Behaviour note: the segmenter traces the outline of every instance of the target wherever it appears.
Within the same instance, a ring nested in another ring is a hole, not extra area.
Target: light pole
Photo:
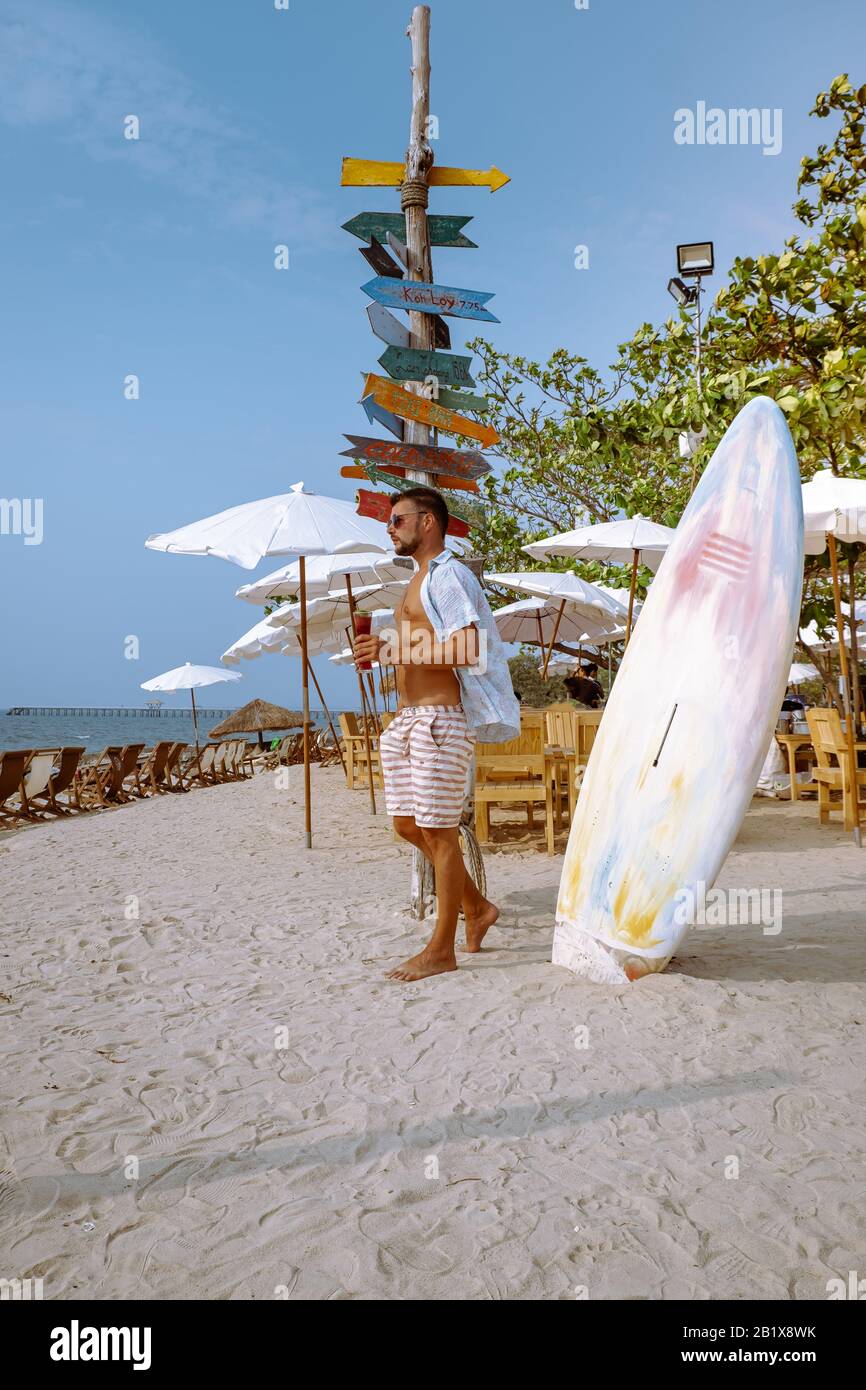
[[[695,356],[695,374],[698,398],[702,397],[702,345],[701,298],[704,276],[712,274],[714,267],[714,247],[712,241],[680,244],[676,247],[678,276],[670,278],[667,289],[680,307],[694,306]],[[707,429],[703,426],[700,432],[689,430],[680,435],[680,453],[683,458],[694,457]],[[695,470],[693,466],[692,481],[692,492],[695,484]]]

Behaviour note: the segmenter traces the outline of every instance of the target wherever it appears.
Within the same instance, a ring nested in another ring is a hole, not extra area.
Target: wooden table
[[[796,776],[796,753],[803,747],[812,746],[811,735],[807,733],[785,733],[777,731],[775,735],[777,742],[786,751],[790,777],[790,800],[795,801],[800,799],[798,782]]]

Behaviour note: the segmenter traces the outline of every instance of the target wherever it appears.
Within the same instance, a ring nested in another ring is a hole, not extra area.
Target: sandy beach
[[[865,1269],[866,858],[839,829],[819,829],[815,805],[754,801],[719,883],[784,889],[784,926],[775,936],[754,925],[697,930],[668,972],[627,987],[591,985],[548,963],[564,837],[552,859],[520,829],[486,852],[490,894],[503,911],[482,955],[463,957],[459,972],[408,986],[385,981],[383,971],[419,948],[428,927],[408,917],[409,849],[395,841],[383,807],[373,819],[364,793],[347,791],[340,767],[313,768],[314,850],[302,850],[302,769],[279,791],[271,775],[13,833],[0,839],[5,911],[0,954],[4,1131],[0,1145],[0,1273],[43,1278],[46,1299],[825,1299],[827,1280]]]

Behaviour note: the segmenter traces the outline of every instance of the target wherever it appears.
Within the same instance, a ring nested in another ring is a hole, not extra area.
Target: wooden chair
[[[184,752],[188,746],[186,742],[175,742],[171,748],[165,764],[165,781],[169,790],[178,791],[186,790],[181,775],[181,765]]]
[[[42,792],[34,794],[30,799],[37,802],[43,799],[47,802],[45,807],[58,816],[67,816],[82,809],[78,799],[76,784],[76,775],[81,758],[86,750],[82,747],[65,747],[58,750],[59,761],[52,774],[48,785]],[[63,793],[67,793],[65,801],[59,800]]]
[[[8,804],[14,796],[20,799],[20,790],[28,766],[33,755],[32,749],[6,751],[0,754],[0,825],[16,825],[21,818],[20,805],[13,808]]]
[[[851,787],[850,754],[838,711],[834,708],[813,708],[806,711],[806,718],[817,759],[814,775],[818,785],[819,820],[821,824],[829,824],[832,810],[842,809],[844,830],[852,830],[855,824],[854,795],[857,796],[862,821],[866,803],[860,796],[861,789],[866,789],[866,768],[858,768],[856,774],[856,793]],[[866,749],[866,741],[856,741],[855,753]],[[831,800],[831,793],[841,793],[841,803]]]
[[[562,796],[564,790],[567,797],[569,812],[569,824],[573,821],[577,797],[576,771],[577,763],[576,736],[571,707],[551,707],[545,711],[545,749],[548,759],[552,761],[555,786],[555,811],[557,828],[561,823]]]
[[[37,822],[46,818],[31,803],[48,789],[58,750],[53,749],[47,750],[38,749],[30,751],[17,787],[17,806],[7,804],[3,812],[16,824],[23,820]]]
[[[138,772],[137,788],[139,796],[154,795],[173,789],[167,777],[166,767],[170,753],[175,745],[173,741],[159,741],[148,753]]]
[[[535,803],[544,803],[547,854],[555,854],[554,797],[553,761],[545,755],[544,736],[540,712],[532,711],[539,716],[538,720],[529,719],[516,738],[501,744],[477,743],[475,753],[475,819],[478,842],[490,841],[489,806],[494,803],[522,803],[526,806],[529,829],[534,829],[533,808]]]
[[[194,748],[188,757],[182,761],[179,770],[181,784],[186,791],[196,784],[203,786],[211,784],[211,770],[217,745],[213,744],[206,744],[198,754]]]
[[[358,718],[354,711],[337,715],[343,740],[346,766],[347,786],[351,789],[368,786],[367,760],[366,745],[363,731],[359,726]],[[378,736],[371,730],[370,735],[370,747],[373,769],[373,777],[374,787],[383,787],[381,768],[379,761]]]
[[[117,745],[108,745],[91,762],[79,765],[75,781],[75,796],[81,809],[105,808],[108,804],[107,793],[117,772],[118,762],[122,749]]]

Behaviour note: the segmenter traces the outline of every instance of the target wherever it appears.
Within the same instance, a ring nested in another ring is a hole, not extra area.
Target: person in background
[[[563,681],[571,697],[590,708],[597,708],[602,702],[604,698],[603,688],[596,678],[598,669],[597,664],[593,663],[587,663],[582,668],[576,667],[575,671]]]

